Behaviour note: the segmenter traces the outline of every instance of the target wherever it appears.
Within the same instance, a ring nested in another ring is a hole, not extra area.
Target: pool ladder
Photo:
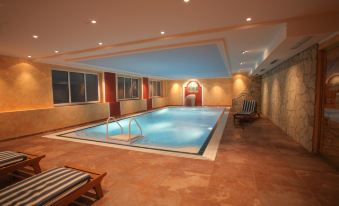
[[[143,136],[143,132],[141,127],[139,123],[135,118],[131,118],[129,122],[128,135],[128,139],[123,133],[123,128],[119,122],[113,117],[109,117],[106,122],[106,138],[109,139],[113,139],[123,141],[127,141],[130,143],[134,140],[138,138],[144,137]],[[110,122],[114,122],[117,123],[120,128],[120,135],[109,136],[108,126]],[[133,121],[135,122],[140,131],[140,134],[138,135],[132,135],[131,132],[131,124]]]

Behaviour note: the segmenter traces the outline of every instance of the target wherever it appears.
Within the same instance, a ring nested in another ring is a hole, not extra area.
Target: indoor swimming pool
[[[60,137],[71,138],[94,141],[109,144],[113,144],[157,150],[176,152],[199,155],[203,154],[216,128],[222,117],[226,112],[225,107],[168,107],[160,109],[130,116],[108,123],[102,123],[57,134]],[[116,140],[106,137],[112,137],[122,134],[120,133],[129,134],[129,123],[131,122],[130,131],[131,135],[139,135],[142,131],[142,136],[130,142]],[[131,121],[133,117],[137,121]],[[140,128],[136,125],[139,124]]]

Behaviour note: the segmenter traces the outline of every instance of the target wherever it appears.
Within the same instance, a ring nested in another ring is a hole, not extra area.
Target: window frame
[[[118,102],[122,101],[133,100],[140,100],[141,98],[141,78],[139,77],[124,75],[116,75],[116,98]],[[123,98],[119,98],[118,92],[119,90],[118,84],[118,80],[119,78],[123,78],[124,80],[123,92],[124,96]],[[130,79],[131,81],[130,80],[131,90],[132,88],[131,96],[130,98],[126,98],[125,92],[126,86],[126,80],[124,79]],[[133,97],[133,80],[137,80],[138,82],[138,87],[137,89],[138,93],[137,97]]]
[[[66,103],[54,103],[54,95],[53,84],[53,80],[51,81],[52,85],[52,97],[53,105],[56,106],[78,105],[84,104],[88,104],[99,103],[101,98],[100,89],[100,82],[99,73],[91,72],[78,71],[61,69],[57,68],[52,68],[51,71],[51,80],[52,78],[52,71],[58,71],[67,72],[68,78],[68,101],[70,102]],[[72,102],[71,97],[71,88],[70,75],[71,71],[73,73],[78,73],[83,74],[84,80],[85,97],[85,101],[83,102]],[[87,88],[86,75],[89,74],[94,75],[97,77],[98,81],[97,90],[98,88],[98,100],[96,101],[87,101]]]
[[[163,80],[150,80],[149,83],[149,97],[152,98],[158,98],[163,96]],[[160,92],[159,94],[161,95],[157,95],[158,87],[157,89],[157,83],[160,83]],[[156,89],[155,93],[156,95],[153,95],[154,91],[153,93],[153,82],[155,82],[155,87]]]

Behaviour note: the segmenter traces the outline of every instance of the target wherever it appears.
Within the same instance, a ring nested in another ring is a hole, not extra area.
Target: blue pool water
[[[221,114],[222,114],[225,108],[209,107],[191,108],[185,107],[170,107],[142,114],[133,117],[138,121],[142,128],[144,137],[136,140],[131,144],[134,146],[147,147],[192,153],[198,153],[204,144],[208,139]],[[106,142],[106,124],[96,126],[61,135],[63,136],[97,141]],[[109,136],[120,134],[120,127],[115,123],[109,123]],[[119,120],[119,122],[123,128],[124,133],[128,134],[128,125],[131,117]],[[136,124],[132,122],[131,131],[132,134],[139,134],[140,132]]]

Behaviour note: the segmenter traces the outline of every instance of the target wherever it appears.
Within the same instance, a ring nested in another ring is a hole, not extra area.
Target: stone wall
[[[314,121],[315,88],[317,56],[317,46],[315,45],[287,60],[262,76],[262,113],[270,119],[278,126],[299,143],[308,150],[312,152],[312,141]]]

